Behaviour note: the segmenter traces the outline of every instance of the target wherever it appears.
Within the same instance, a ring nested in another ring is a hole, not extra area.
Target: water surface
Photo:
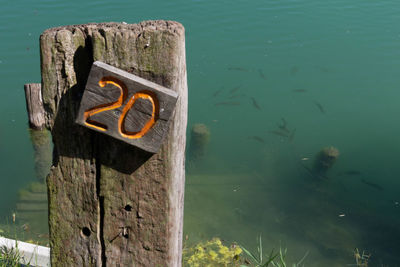
[[[35,181],[34,156],[27,126],[23,84],[40,81],[39,35],[47,28],[70,24],[111,21],[134,23],[150,19],[175,19],[185,25],[189,92],[189,130],[196,123],[204,123],[210,129],[211,137],[204,160],[192,162],[188,170],[185,200],[185,234],[193,242],[218,236],[230,242],[235,241],[255,250],[257,236],[261,233],[266,248],[287,247],[289,260],[298,260],[309,250],[305,266],[343,266],[354,263],[351,255],[356,247],[371,254],[371,266],[397,266],[400,246],[400,206],[398,157],[400,128],[397,123],[400,68],[400,31],[397,26],[400,4],[395,1],[292,0],[256,1],[113,1],[42,1],[9,1],[0,9],[0,71],[2,80],[0,94],[0,157],[2,176],[0,191],[0,215],[10,223],[18,201],[18,191]],[[327,146],[335,146],[341,153],[325,179],[316,179],[308,172],[318,151]],[[32,237],[39,235],[46,223],[43,219],[36,222],[21,221],[18,227],[30,222]],[[291,132],[291,138],[276,133],[284,125]]]

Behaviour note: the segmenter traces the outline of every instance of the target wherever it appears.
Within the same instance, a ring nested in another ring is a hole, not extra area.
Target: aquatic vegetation
[[[242,249],[238,245],[234,244],[229,247],[225,246],[219,238],[215,238],[205,242],[201,242],[191,248],[184,248],[183,253],[183,266],[194,267],[210,267],[219,266],[224,267],[233,266],[239,266],[240,262],[240,254],[242,253]]]
[[[10,239],[17,240],[38,245],[45,246],[49,246],[49,235],[47,231],[39,231],[41,230],[35,222],[31,223],[32,219],[28,220],[25,218],[21,218],[24,214],[16,211],[11,214],[3,219],[0,220],[0,236]],[[47,220],[47,216],[44,219],[45,222]],[[39,217],[44,215],[38,214]],[[43,214],[46,215],[46,213]]]
[[[5,245],[1,246],[0,247],[0,267],[12,267],[33,266],[37,266],[36,262],[32,263],[32,260],[36,261],[37,259],[37,255],[32,255],[30,259],[28,260],[24,258],[18,247],[18,242],[16,239],[15,247],[9,247]]]
[[[282,250],[282,248],[280,248],[279,253],[274,253],[273,249],[267,257],[263,257],[262,240],[260,235],[259,238],[259,243],[257,248],[258,254],[259,255],[256,255],[252,253],[243,247],[241,246],[243,250],[249,257],[253,263],[255,265],[251,265],[249,266],[260,267],[267,267],[271,265],[271,266],[276,267],[285,267],[289,266],[296,267],[304,266],[302,264],[307,256],[308,252],[296,263],[289,265],[286,263],[286,259],[287,249]],[[248,265],[242,265],[239,267],[245,267]]]
[[[251,260],[253,263],[255,267],[266,267],[273,263],[273,261],[278,255],[278,253],[274,254],[274,250],[273,249],[267,258],[266,259],[263,255],[262,243],[261,234],[259,237],[259,243],[257,248],[258,254],[258,255],[253,254],[253,253],[246,249],[242,246],[241,247],[243,250]],[[241,265],[241,267],[245,267],[247,265]],[[265,258],[265,262],[264,260]]]
[[[15,212],[13,212],[11,218],[12,216],[12,224],[8,223],[4,225],[0,225],[0,236],[6,238],[15,240],[15,247],[13,246],[14,242],[7,245],[0,246],[0,267],[9,267],[38,266],[34,263],[37,261],[37,255],[35,251],[28,260],[27,256],[22,253],[21,252],[18,247],[21,240],[25,240],[24,235],[25,227],[29,227],[27,223],[21,226],[17,223],[17,216]],[[26,241],[27,242],[32,244],[39,245],[39,242],[31,239]]]
[[[356,266],[359,267],[368,267],[368,261],[371,255],[370,254],[366,254],[364,250],[361,255],[357,247],[354,251],[354,257],[356,262]]]
[[[6,246],[1,246],[0,249],[0,267],[14,267],[21,266],[20,263],[22,259],[22,257],[18,249],[18,246],[15,247],[17,248],[9,248]]]
[[[285,260],[287,252],[287,249],[282,250],[282,248],[280,248],[279,256],[278,261],[274,262],[275,261],[271,262],[273,267],[287,267],[286,260]],[[308,252],[306,252],[304,256],[296,263],[294,263],[290,266],[295,267],[305,266],[304,265],[304,263],[302,266],[303,261],[304,261],[308,254]]]

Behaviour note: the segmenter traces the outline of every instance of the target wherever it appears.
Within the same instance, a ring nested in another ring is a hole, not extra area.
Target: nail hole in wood
[[[85,227],[83,227],[81,231],[82,235],[85,237],[89,237],[91,234],[91,232],[89,228]]]
[[[129,212],[132,211],[132,206],[128,204],[128,205],[125,206],[124,209]]]

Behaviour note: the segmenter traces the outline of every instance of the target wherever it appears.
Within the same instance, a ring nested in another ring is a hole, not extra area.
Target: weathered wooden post
[[[181,266],[184,182],[184,157],[187,114],[187,89],[184,29],[180,23],[169,21],[147,21],[139,24],[108,23],[67,26],[47,30],[40,36],[43,103],[47,112],[46,125],[52,132],[54,147],[53,165],[48,180],[50,241],[52,266]],[[143,81],[129,74],[134,74],[149,81]]]
[[[45,111],[43,105],[41,89],[41,83],[31,83],[26,85],[25,83],[24,88],[28,118],[29,125],[31,129],[40,130],[44,128],[46,120],[45,119]]]
[[[327,178],[327,173],[329,169],[333,166],[340,154],[338,149],[332,146],[328,147],[326,147],[319,151],[315,158],[312,171],[314,175],[315,175],[319,178]]]
[[[202,159],[205,155],[205,151],[210,139],[210,131],[206,125],[201,123],[197,123],[192,127],[191,132],[191,137],[190,144],[188,150],[188,156],[189,160],[193,161],[197,161]]]
[[[49,131],[45,127],[46,120],[45,119],[46,113],[43,106],[42,96],[41,89],[41,84],[37,83],[32,83],[28,84],[25,84],[24,87],[26,102],[26,106],[28,115],[29,129],[30,128],[29,132],[32,144],[34,149],[35,171],[37,177],[40,182],[44,182],[49,170],[50,164],[51,166],[52,156],[51,141]]]

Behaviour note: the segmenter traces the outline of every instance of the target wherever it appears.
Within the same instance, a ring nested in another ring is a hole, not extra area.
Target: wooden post
[[[321,150],[316,156],[313,167],[312,171],[315,176],[319,178],[327,178],[327,172],[333,165],[336,161],[340,154],[338,149],[332,146],[328,147],[326,147]]]
[[[191,132],[191,136],[190,145],[188,151],[188,156],[189,160],[196,162],[196,161],[200,160],[204,157],[207,145],[208,145],[210,137],[210,132],[208,128],[205,124],[199,123],[197,123],[192,127]]]
[[[41,90],[41,84],[37,83],[31,83],[29,84],[25,84],[24,87],[26,100],[26,104],[28,115],[30,128],[35,129],[42,129],[45,125],[45,112],[43,106]]]
[[[37,177],[39,181],[44,182],[49,170],[51,164],[52,156],[51,142],[50,135],[47,129],[45,129],[45,120],[46,114],[43,105],[41,89],[41,83],[31,83],[29,84],[25,84],[24,88],[26,100],[26,105],[30,130],[29,132],[32,143],[34,149],[35,171]]]
[[[39,130],[31,129],[29,132],[34,151],[35,171],[36,176],[39,181],[43,183],[45,182],[46,177],[49,173],[52,161],[52,156],[51,137],[49,131],[46,129]]]
[[[139,24],[108,23],[67,26],[47,30],[40,36],[43,98],[47,116],[46,125],[52,132],[55,152],[51,171],[47,181],[49,196],[49,223],[52,266],[181,266],[183,213],[185,132],[187,119],[187,91],[184,28],[180,23],[169,21],[147,21]],[[90,69],[94,61],[100,61],[161,85],[174,91],[178,97],[169,128],[159,151],[154,154],[75,123]]]

